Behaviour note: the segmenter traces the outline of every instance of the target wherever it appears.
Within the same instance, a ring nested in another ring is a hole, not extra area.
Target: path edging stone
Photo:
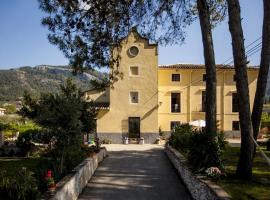
[[[72,174],[69,174],[62,179],[57,183],[55,192],[51,195],[48,191],[41,200],[44,200],[77,200],[79,195],[87,184],[97,168],[99,163],[102,162],[107,155],[107,151],[106,148],[101,148],[99,152],[92,157],[91,158],[87,158],[81,163],[76,167],[74,169]]]
[[[173,148],[169,145],[166,145],[165,150],[166,153],[169,159],[173,165],[176,169],[182,180],[186,186],[194,200],[231,200],[231,196],[227,193],[219,186],[205,177],[203,176],[197,176],[192,173],[188,168],[185,163],[186,163],[186,159],[185,158],[180,152]]]

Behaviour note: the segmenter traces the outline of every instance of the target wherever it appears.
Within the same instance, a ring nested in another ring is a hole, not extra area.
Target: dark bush
[[[5,151],[3,148],[0,148],[0,157],[2,157],[6,156]]]
[[[183,152],[187,152],[190,147],[190,138],[191,138],[194,131],[193,131],[191,126],[188,124],[181,124],[180,126],[176,126],[173,131],[172,131],[170,140],[169,140],[171,145],[178,150]]]
[[[35,171],[34,175],[37,180],[37,185],[40,192],[43,193],[46,191],[47,191],[47,183],[45,179],[45,176],[48,170],[51,170],[55,181],[57,182],[66,174],[60,174],[59,171],[59,164],[53,159],[49,158],[45,158],[41,160],[40,160],[37,166],[39,166],[39,167],[35,169]]]
[[[223,133],[217,133],[217,141],[211,137],[203,131],[196,130],[188,124],[182,124],[174,128],[171,135],[169,142],[174,148],[187,155],[187,159],[190,166],[194,171],[202,171],[209,167],[213,167],[213,166],[217,167],[222,168],[221,155],[221,149],[225,149],[226,145],[225,137]]]
[[[217,135],[218,140],[218,144],[221,150],[225,150],[226,149],[226,145],[229,143],[224,139],[226,139],[225,136],[224,132],[218,132]]]
[[[9,149],[8,155],[9,157],[13,157],[15,154],[15,152],[12,148],[10,151]]]
[[[221,151],[218,142],[212,139],[206,134],[203,132],[194,132],[190,140],[190,147],[187,158],[189,164],[193,169],[195,171],[200,172],[210,167],[217,167],[222,168],[221,157]]]
[[[34,200],[38,198],[40,194],[37,187],[36,180],[33,176],[33,172],[30,171],[25,168],[20,169],[15,175],[11,177],[7,175],[6,171],[1,171],[0,174],[0,195],[1,199],[14,200]]]
[[[267,150],[268,151],[270,151],[270,140],[269,138],[266,144]]]
[[[93,145],[92,146],[82,145],[82,147],[81,147],[83,152],[84,152],[86,156],[88,156],[92,154],[93,153],[98,153],[99,152],[99,148],[97,146]]]
[[[33,139],[38,132],[37,130],[30,130],[32,129],[28,130],[24,132],[20,133],[16,143],[16,145],[19,149],[20,148],[22,155],[24,156],[28,155],[31,150],[32,149],[34,148],[34,144],[32,143]]]

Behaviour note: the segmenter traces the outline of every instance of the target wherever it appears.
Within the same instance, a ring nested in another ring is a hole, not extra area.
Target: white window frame
[[[129,76],[134,77],[139,77],[140,75],[140,70],[139,66],[130,66],[129,69]],[[138,75],[133,75],[131,69],[133,67],[137,67],[138,69]]]
[[[133,90],[129,91],[129,103],[133,105],[136,105],[140,103],[140,92],[137,90]],[[134,103],[132,102],[131,93],[133,92],[137,92],[138,94],[138,103]]]

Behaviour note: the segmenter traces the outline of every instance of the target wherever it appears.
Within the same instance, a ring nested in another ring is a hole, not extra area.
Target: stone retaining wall
[[[94,173],[97,168],[99,163],[107,156],[107,152],[105,148],[102,148],[99,153],[98,153],[91,158],[86,159],[73,170],[73,173],[66,176],[60,181],[58,182],[56,186],[56,190],[53,194],[47,193],[45,195],[42,199],[57,200],[76,200]]]
[[[231,198],[222,188],[206,178],[201,176],[196,176],[189,170],[185,164],[186,160],[182,154],[181,154],[176,150],[170,146],[166,145],[165,151],[168,157],[178,172],[183,181],[190,193],[193,198],[193,199],[198,200],[230,200]]]

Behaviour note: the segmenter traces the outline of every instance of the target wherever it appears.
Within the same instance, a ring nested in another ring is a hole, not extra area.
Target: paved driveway
[[[176,172],[170,163],[163,151],[163,147],[158,145],[137,145],[107,145],[106,147],[109,152],[109,157],[102,162],[81,195],[79,197],[80,200],[85,200],[89,199],[94,200],[138,200],[142,199],[149,200],[171,200],[178,199],[187,200],[191,199],[190,196],[185,187],[180,180]]]

